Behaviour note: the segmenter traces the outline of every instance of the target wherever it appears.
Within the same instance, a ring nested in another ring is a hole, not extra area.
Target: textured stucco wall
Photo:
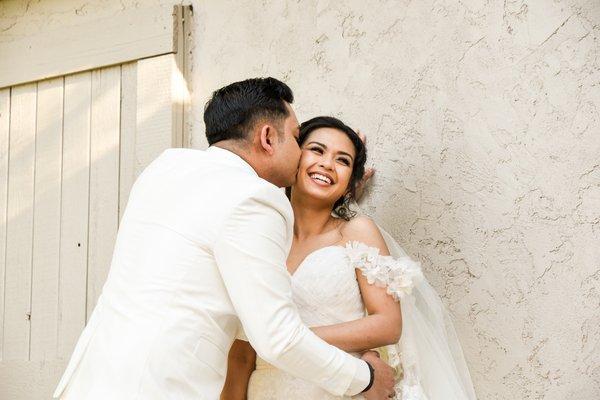
[[[196,29],[194,73],[195,147],[204,148],[202,106],[211,91],[226,83],[248,77],[270,75],[286,80],[296,92],[296,109],[301,120],[320,114],[334,114],[369,134],[370,161],[379,169],[364,207],[400,240],[410,254],[421,259],[428,277],[452,311],[480,399],[599,399],[600,391],[600,1],[473,1],[247,1],[194,1]]]
[[[193,0],[195,15],[192,87],[193,147],[205,148],[201,110],[212,90],[232,81],[255,76],[275,76],[288,82],[295,92],[298,117],[303,120],[319,114],[333,114],[369,134],[370,161],[379,170],[363,206],[404,245],[408,253],[422,261],[427,275],[451,311],[481,400],[512,399],[591,400],[600,398],[600,0],[475,1],[271,1]],[[0,7],[0,40],[112,14],[142,5],[161,4],[167,13],[176,1],[84,0],[4,1]]]

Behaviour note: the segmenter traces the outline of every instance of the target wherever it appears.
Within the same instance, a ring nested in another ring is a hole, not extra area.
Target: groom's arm
[[[328,344],[320,339],[303,324],[292,301],[290,277],[285,267],[288,248],[288,236],[291,232],[292,216],[289,202],[279,190],[273,187],[265,187],[237,206],[229,216],[214,244],[213,250],[217,264],[230,297],[250,342],[260,357],[279,368],[316,384],[336,395],[354,395],[361,392],[369,383],[370,373],[366,363]]]

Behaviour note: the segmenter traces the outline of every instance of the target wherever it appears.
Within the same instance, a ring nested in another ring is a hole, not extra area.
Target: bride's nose
[[[332,170],[333,162],[333,160],[329,157],[325,156],[320,158],[319,166],[325,169]]]

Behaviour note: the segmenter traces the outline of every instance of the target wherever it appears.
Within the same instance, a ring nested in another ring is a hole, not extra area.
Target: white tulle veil
[[[402,336],[400,342],[394,346],[388,346],[386,350],[391,362],[401,362],[403,377],[401,384],[402,400],[467,400],[476,399],[469,371],[457,336],[450,317],[438,294],[429,284],[425,278],[414,279],[411,293],[400,298],[403,319]],[[410,260],[406,253],[393,237],[379,226],[392,257],[398,260]]]
[[[420,265],[412,260],[394,238],[378,223],[379,229],[383,236],[391,257],[380,257],[380,264],[388,264],[377,267],[365,266],[365,259],[356,260],[356,267],[361,269],[371,283],[386,287],[388,292],[400,301],[402,314],[402,335],[399,343],[379,349],[383,357],[398,370],[397,400],[477,400],[471,378],[452,320],[440,297],[423,276]],[[352,211],[358,214],[364,214],[356,202],[350,204]],[[376,253],[369,257],[378,257]],[[398,276],[405,275],[405,279]]]

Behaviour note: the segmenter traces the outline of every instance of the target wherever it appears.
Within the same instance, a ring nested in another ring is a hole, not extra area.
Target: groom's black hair
[[[249,139],[249,132],[257,121],[264,118],[276,120],[285,119],[289,114],[284,102],[293,103],[293,92],[285,83],[271,77],[265,78],[255,78],[233,83],[215,91],[210,100],[206,103],[204,111],[204,119],[206,130],[206,135],[209,145],[216,143],[223,140],[234,139],[240,140]]]

